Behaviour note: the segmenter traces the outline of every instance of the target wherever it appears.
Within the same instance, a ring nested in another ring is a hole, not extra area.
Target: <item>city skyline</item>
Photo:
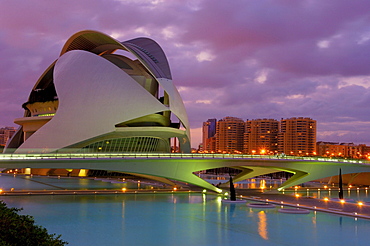
[[[1,79],[0,110],[1,126],[15,126],[13,120],[22,116],[23,110],[20,106],[27,101],[29,91],[45,68],[54,61],[67,37],[80,30],[89,29],[104,32],[119,40],[127,40],[134,37],[143,36],[155,39],[167,54],[173,75],[174,84],[178,88],[188,113],[192,130],[192,147],[197,147],[202,141],[201,137],[202,122],[211,118],[221,119],[227,115],[244,119],[306,117],[317,119],[317,141],[352,142],[370,144],[370,133],[367,129],[370,124],[370,73],[368,67],[370,56],[369,1],[352,2],[344,1],[303,1],[290,3],[281,1],[236,1],[231,5],[226,1],[135,1],[84,1],[60,3],[32,1],[25,2],[1,1],[0,6],[0,43],[3,54],[0,67]]]
[[[316,148],[316,121],[310,118],[295,117],[278,121],[274,119],[254,119],[245,121],[239,118],[233,117],[224,117],[222,120],[210,119],[203,123],[203,143],[199,149],[200,153],[218,153],[249,154],[274,155],[283,154],[302,156],[313,156],[317,155]],[[216,127],[216,131],[212,130]]]

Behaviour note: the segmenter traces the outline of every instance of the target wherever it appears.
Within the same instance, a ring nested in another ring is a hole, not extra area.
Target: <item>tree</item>
[[[61,235],[52,234],[48,234],[47,229],[41,226],[35,224],[33,217],[28,215],[20,215],[17,213],[23,209],[16,208],[8,208],[4,202],[0,200],[0,246],[34,246],[56,246],[65,245],[69,243],[60,239]]]

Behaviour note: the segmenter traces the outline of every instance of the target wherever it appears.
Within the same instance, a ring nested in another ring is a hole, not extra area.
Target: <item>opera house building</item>
[[[14,119],[19,128],[5,148],[4,153],[18,153],[95,152],[115,152],[119,153],[142,152],[171,152],[171,141],[176,140],[182,152],[190,152],[190,139],[188,118],[181,98],[172,81],[171,73],[167,59],[161,47],[153,40],[146,38],[138,38],[122,42],[118,41],[111,37],[97,31],[80,31],[69,38],[62,49],[59,58],[48,67],[35,84],[30,93],[28,99],[22,106],[24,110],[24,117]]]

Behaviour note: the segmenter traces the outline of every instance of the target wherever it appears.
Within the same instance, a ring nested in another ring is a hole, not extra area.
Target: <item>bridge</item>
[[[370,162],[365,160],[340,159],[317,157],[279,156],[259,155],[225,154],[198,154],[162,153],[56,153],[49,154],[0,154],[0,168],[10,168],[14,169],[31,168],[76,169],[83,169],[106,170],[127,173],[148,178],[170,184],[175,184],[170,180],[175,180],[195,185],[217,192],[222,192],[222,190],[197,176],[195,172],[216,168],[227,167],[240,169],[241,173],[234,177],[234,182],[262,175],[283,171],[288,172],[294,175],[281,185],[278,189],[279,190],[317,179],[338,175],[340,167],[343,174],[367,172],[370,172]]]

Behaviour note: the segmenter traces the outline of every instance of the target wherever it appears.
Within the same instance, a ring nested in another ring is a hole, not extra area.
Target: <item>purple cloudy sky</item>
[[[29,93],[39,76],[57,58],[64,43],[75,32],[87,29],[100,31],[122,41],[141,36],[147,36],[157,41],[163,48],[169,60],[175,84],[183,98],[190,120],[192,131],[192,146],[196,147],[201,140],[201,123],[209,118],[221,119],[226,116],[235,116],[243,119],[270,118],[310,117],[318,121],[318,140],[363,143],[370,144],[370,0],[351,1],[345,0],[303,0],[299,1],[279,0],[188,0],[116,0],[86,0],[76,1],[30,0],[25,1],[1,0],[0,5],[0,49],[1,53],[0,68],[0,126],[14,126],[13,119],[23,115],[21,104],[26,101]]]

